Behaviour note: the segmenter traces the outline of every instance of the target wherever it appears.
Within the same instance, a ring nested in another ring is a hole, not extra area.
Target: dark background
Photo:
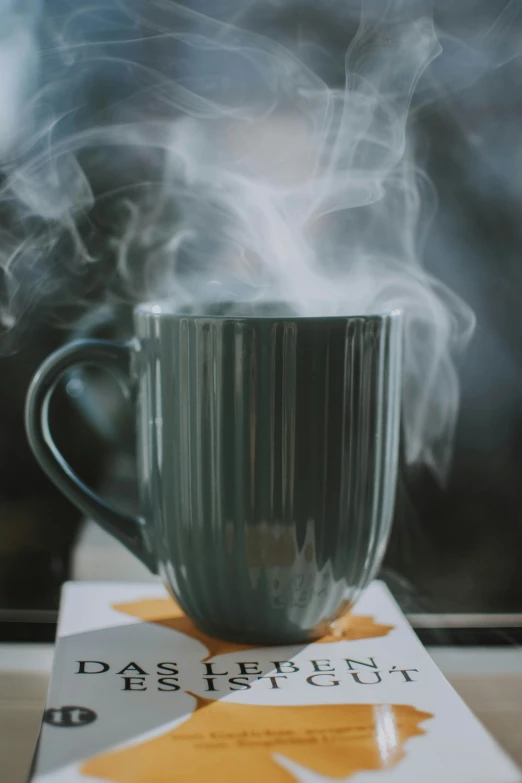
[[[445,488],[440,486],[425,467],[402,465],[394,529],[383,572],[405,608],[447,612],[522,612],[522,265],[519,252],[522,245],[522,67],[516,52],[517,27],[501,29],[496,50],[476,62],[466,47],[453,46],[454,36],[477,42],[506,4],[468,3],[455,10],[449,2],[435,2],[432,13],[453,55],[447,73],[442,66],[435,87],[426,85],[425,104],[419,105],[415,120],[427,171],[438,192],[439,207],[425,246],[425,266],[472,306],[478,322],[470,347],[457,359],[462,396],[453,463]],[[71,338],[72,331],[54,323],[52,295],[45,294],[16,334],[16,349],[0,359],[0,610],[57,608],[60,584],[68,576],[71,547],[81,519],[78,513],[44,477],[29,451],[23,428],[23,407],[27,386],[39,363],[56,347]],[[343,24],[331,16],[329,2],[319,12],[308,2],[297,4],[263,4],[244,18],[241,23],[287,41],[305,37],[321,42],[323,77],[335,83],[342,71],[342,53],[356,26],[348,14]],[[117,451],[113,438],[104,437],[87,423],[70,394],[60,389],[53,404],[53,424],[57,442],[76,469],[92,486],[98,486]],[[94,305],[102,299],[112,262],[108,253],[107,263],[74,284]],[[83,95],[82,113],[87,117],[111,100],[103,78],[93,76],[92,89]],[[108,229],[105,209],[95,205],[86,230],[92,243],[104,243]],[[56,16],[70,14],[71,4],[65,0],[49,0],[41,5],[41,34],[45,40],[47,22]],[[100,200],[108,183],[130,175],[108,165],[106,180],[95,183]],[[105,331],[126,335],[130,308],[119,306],[117,327]],[[457,91],[448,90],[452,70],[468,74]],[[0,206],[0,226],[8,226],[12,218],[7,207]],[[54,262],[60,267],[68,248],[57,248]],[[116,11],[110,13],[114,30],[119,23]],[[208,5],[199,0],[191,5],[208,11]],[[229,13],[235,4],[227,1],[220,6]],[[133,439],[128,427],[123,433],[129,444]],[[113,385],[103,393],[113,397]]]

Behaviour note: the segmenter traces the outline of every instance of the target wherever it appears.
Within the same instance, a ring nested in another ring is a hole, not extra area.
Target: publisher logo
[[[93,722],[97,719],[97,713],[90,709],[76,706],[66,706],[59,708],[51,708],[45,711],[43,721],[50,725],[68,728],[85,726]]]

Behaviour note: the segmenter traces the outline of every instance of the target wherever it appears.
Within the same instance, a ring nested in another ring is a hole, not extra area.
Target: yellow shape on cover
[[[212,637],[199,630],[192,620],[185,615],[177,603],[172,599],[145,599],[134,602],[113,605],[114,609],[147,622],[156,624],[187,635],[201,642],[209,651],[204,661],[221,654],[258,648],[263,645],[255,644],[240,644]],[[329,626],[325,626],[325,635],[315,642],[322,643],[372,638],[385,636],[392,630],[394,626],[375,623],[374,617],[357,615],[348,612]]]
[[[110,751],[83,764],[81,770],[82,774],[114,783],[204,783],[209,780],[218,783],[288,783],[296,778],[273,757],[277,754],[321,775],[339,779],[364,771],[374,771],[388,768],[396,764],[404,755],[403,746],[407,739],[426,733],[418,724],[434,716],[409,705],[345,705],[269,706],[249,705],[210,700],[191,694],[197,702],[190,718],[176,728],[163,735],[134,746],[115,751]]]

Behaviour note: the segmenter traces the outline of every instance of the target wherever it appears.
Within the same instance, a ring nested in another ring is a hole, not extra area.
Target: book
[[[382,582],[375,581],[367,588],[352,611],[336,622],[328,635],[315,642],[285,647],[242,645],[207,636],[196,627],[159,583],[67,583],[63,589],[55,654],[46,708],[31,779],[35,783],[204,783],[211,780],[220,783],[330,783],[334,780],[360,783],[521,783],[522,775],[444,678]]]

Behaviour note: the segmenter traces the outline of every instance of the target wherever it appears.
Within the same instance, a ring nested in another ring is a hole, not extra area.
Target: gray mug
[[[135,336],[127,345],[92,339],[75,341],[53,354],[38,370],[27,396],[26,423],[29,441],[43,469],[70,500],[125,545],[155,573],[159,574],[184,611],[206,633],[239,642],[288,644],[320,637],[354,602],[381,564],[392,521],[397,473],[402,341],[400,313],[341,317],[297,317],[275,307],[215,305],[175,312],[163,303],[137,306],[134,316]],[[141,515],[135,518],[109,505],[79,480],[56,448],[49,429],[48,408],[53,389],[63,374],[81,363],[102,366],[119,374],[137,403],[137,446]]]

